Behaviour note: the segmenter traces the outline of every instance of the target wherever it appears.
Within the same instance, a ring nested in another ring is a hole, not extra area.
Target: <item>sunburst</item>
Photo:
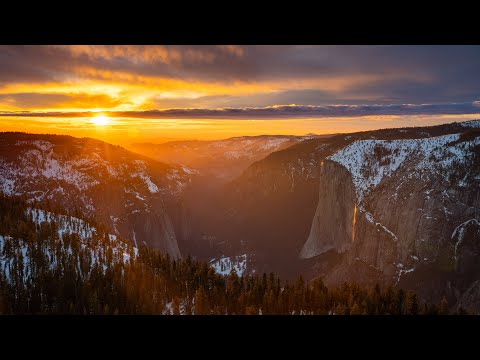
[[[96,126],[105,126],[109,124],[110,123],[110,119],[106,116],[102,115],[98,115],[90,119],[90,122],[94,124]]]

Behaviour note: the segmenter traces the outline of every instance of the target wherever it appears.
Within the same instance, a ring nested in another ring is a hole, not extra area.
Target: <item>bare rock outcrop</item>
[[[349,172],[342,166],[331,161],[326,160],[321,162],[319,194],[319,201],[308,238],[300,253],[300,258],[310,258],[326,252],[333,249],[341,253],[347,250],[351,245],[354,240],[355,235],[355,231],[356,211],[357,213],[355,190]]]
[[[456,308],[458,311],[461,307],[471,313],[480,314],[480,280],[478,280],[471,284],[471,285],[463,294],[457,304]]]

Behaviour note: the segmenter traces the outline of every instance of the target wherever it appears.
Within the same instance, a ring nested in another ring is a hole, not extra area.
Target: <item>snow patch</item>
[[[456,227],[451,236],[451,239],[457,238],[454,249],[454,257],[456,260],[457,256],[457,249],[464,239],[465,233],[465,227],[470,224],[475,224],[479,227],[480,223],[477,219],[470,219],[461,224]]]
[[[467,121],[459,123],[462,127],[469,128],[480,128],[480,120],[470,120],[472,121]]]
[[[212,259],[209,263],[219,275],[225,276],[229,275],[232,269],[236,272],[239,277],[243,275],[246,272],[248,255],[246,254],[242,254],[244,255],[225,257],[227,256],[223,256],[219,259]]]
[[[416,166],[416,170],[430,170],[434,167],[444,168],[451,167],[452,163],[464,159],[465,149],[461,144],[447,145],[460,139],[460,134],[451,134],[443,136],[415,139],[387,140],[358,140],[327,158],[346,167],[351,174],[359,202],[385,178],[391,176],[404,162],[414,158],[422,159]],[[480,138],[476,138],[468,144],[469,149],[480,142]]]
[[[385,232],[391,236],[395,241],[398,241],[399,240],[397,236],[391,231],[386,227],[379,222],[377,222],[374,218],[372,214],[365,210],[362,206],[358,205],[358,207],[357,207],[360,211],[360,212],[364,213],[365,216],[367,220],[368,221],[373,224],[377,227],[379,227]]]
[[[402,264],[402,269],[398,271],[397,279],[395,285],[397,285],[398,284],[400,280],[403,275],[414,271],[416,269],[414,268],[406,269],[404,270]]]
[[[0,177],[0,190],[4,192],[7,195],[11,195],[14,193],[15,185],[15,181],[13,180],[4,178],[1,174]]]
[[[184,165],[181,165],[183,170],[186,174],[192,175],[200,173],[199,172],[199,171],[188,167]]]

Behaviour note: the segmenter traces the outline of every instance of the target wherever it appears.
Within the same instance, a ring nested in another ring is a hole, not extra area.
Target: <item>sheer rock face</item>
[[[417,287],[446,272],[453,276],[463,267],[455,264],[454,252],[457,241],[451,236],[459,225],[471,219],[480,220],[480,122],[472,121],[431,127],[391,129],[336,135],[326,139],[316,139],[298,144],[274,153],[251,165],[243,174],[230,184],[225,200],[226,214],[232,214],[225,237],[230,239],[233,233],[245,241],[256,255],[262,254],[273,271],[291,268],[287,276],[294,276],[295,266],[321,270],[312,270],[308,276],[322,276],[326,282],[338,284],[344,281],[378,282]],[[436,286],[437,291],[450,281],[452,298],[462,293],[467,285],[443,278]],[[212,227],[212,232],[220,239],[218,227]],[[284,261],[275,261],[284,255]]]
[[[380,281],[385,271],[393,276],[396,270],[394,263],[397,259],[398,245],[395,236],[381,226],[372,221],[372,216],[357,204],[357,197],[350,172],[342,165],[326,159],[321,164],[319,180],[319,196],[317,208],[312,224],[309,236],[300,253],[300,258],[307,259],[317,256],[332,250],[344,254],[343,260],[326,274],[325,281],[329,284],[336,284],[350,279],[364,283],[373,283]]]
[[[345,252],[351,245],[354,240],[354,234],[356,210],[356,201],[355,190],[349,172],[342,166],[331,161],[326,160],[321,162],[319,180],[320,184],[319,189],[319,201],[308,238],[300,253],[300,258],[310,258],[321,254],[333,249],[341,253]]]
[[[471,313],[480,314],[480,280],[476,280],[478,281],[473,282],[470,287],[466,290],[460,298],[456,307],[457,312],[461,307]]]
[[[470,309],[474,309],[480,301],[477,297],[477,288],[471,284],[480,278],[480,135],[478,130],[467,133],[453,133],[418,139],[391,139],[387,140],[367,139],[356,140],[326,158],[320,167],[318,204],[312,222],[310,233],[299,255],[301,259],[315,258],[322,259],[321,255],[331,250],[342,254],[341,260],[322,275],[327,284],[338,284],[344,281],[352,281],[368,284],[381,283],[413,288],[431,302],[438,302],[445,294],[451,304],[467,302]]]
[[[151,215],[141,218],[137,218],[137,222],[133,225],[133,227],[140,238],[149,238],[149,246],[160,249],[174,257],[180,257],[180,251],[178,246],[174,228],[169,216],[164,211],[161,214]]]

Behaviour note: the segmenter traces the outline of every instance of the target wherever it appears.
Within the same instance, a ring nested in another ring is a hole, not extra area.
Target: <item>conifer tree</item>
[[[347,314],[346,307],[342,304],[338,304],[335,309],[334,313],[336,314],[334,315],[345,315]]]
[[[419,310],[419,306],[416,293],[414,291],[410,290],[409,290],[406,295],[405,306],[405,313],[408,315],[417,315]]]
[[[172,305],[173,315],[180,315],[180,299],[178,297],[174,297],[172,301]]]
[[[444,295],[440,303],[439,314],[442,315],[448,315],[449,313],[449,307],[448,302],[445,296]]]
[[[208,314],[208,300],[207,295],[202,285],[197,291],[195,297],[195,304],[194,311],[195,315],[204,315]]]
[[[351,308],[350,311],[350,315],[361,315],[361,313],[359,305],[355,302]]]
[[[469,313],[461,306],[460,306],[457,313],[459,315],[469,315]]]

